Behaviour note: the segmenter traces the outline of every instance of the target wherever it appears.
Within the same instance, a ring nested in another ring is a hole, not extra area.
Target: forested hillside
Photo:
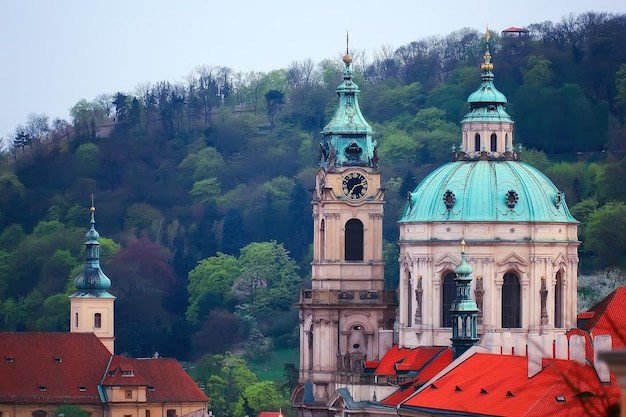
[[[310,272],[312,225],[309,189],[313,187],[320,133],[336,107],[335,89],[341,81],[342,64],[338,56],[318,63],[306,59],[267,73],[240,73],[225,67],[199,67],[182,83],[139,84],[135,92],[118,92],[75,103],[71,111],[72,120],[49,120],[46,115],[31,114],[23,126],[17,126],[12,145],[2,156],[0,172],[0,330],[67,330],[73,279],[84,265],[84,233],[88,230],[90,198],[94,195],[103,269],[113,282],[111,293],[116,294],[116,350],[140,357],[158,352],[186,360],[239,347],[251,357],[262,358],[274,347],[297,346],[297,314],[292,307]],[[588,13],[555,22],[534,23],[524,32],[508,34],[491,33],[489,43],[497,86],[509,99],[508,111],[516,122],[515,143],[523,145],[522,158],[545,172],[563,190],[572,213],[580,222],[582,269],[589,271],[626,266],[626,158],[626,15]],[[467,110],[466,97],[480,85],[480,67],[486,47],[484,33],[463,28],[448,35],[419,40],[395,49],[383,48],[371,59],[361,52],[353,52],[362,113],[374,127],[386,191],[385,224],[387,285],[391,288],[397,283],[397,224],[406,194],[434,167],[450,159],[452,146],[460,144],[460,120]]]

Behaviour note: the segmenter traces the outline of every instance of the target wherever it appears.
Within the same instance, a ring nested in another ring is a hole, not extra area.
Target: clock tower
[[[344,59],[343,81],[337,89],[339,104],[335,115],[322,132],[319,162],[313,199],[314,235],[314,251],[311,289],[303,290],[300,296],[300,385],[293,394],[292,402],[307,415],[325,415],[324,406],[337,389],[365,383],[364,370],[366,361],[378,360],[393,345],[393,325],[395,317],[395,291],[384,289],[384,272],[382,228],[384,199],[375,141],[372,140],[372,129],[362,115],[357,101],[358,87],[352,80],[351,55],[345,54]]]

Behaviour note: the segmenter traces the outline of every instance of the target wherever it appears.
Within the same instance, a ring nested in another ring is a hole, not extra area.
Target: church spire
[[[358,102],[359,86],[353,81],[352,58],[347,44],[346,53],[343,57],[344,68],[343,73],[343,81],[336,90],[339,100],[339,104],[334,116],[322,131],[323,136],[320,146],[320,166],[332,168],[346,166],[360,166],[377,168],[376,143],[372,138],[373,131],[371,127],[362,115]],[[348,42],[348,35],[345,40]]]
[[[478,308],[476,302],[471,298],[470,294],[473,268],[466,262],[465,241],[461,242],[461,261],[454,271],[456,274],[455,282],[456,294],[450,309],[452,325],[452,333],[453,357],[457,358],[478,341],[477,332],[477,318]]]
[[[86,257],[85,266],[82,272],[75,278],[74,282],[77,292],[71,297],[114,297],[107,292],[111,285],[111,281],[104,273],[101,269],[99,261],[99,241],[98,243],[99,234],[95,228],[95,209],[92,196],[92,204],[90,210],[91,215],[90,228],[86,234],[85,251]]]
[[[494,79],[492,58],[489,47],[490,35],[488,27],[485,34],[485,42],[486,48],[481,66],[481,86],[468,97],[469,111],[462,120],[463,136],[461,148],[455,155],[455,160],[471,160],[475,159],[494,160],[506,160],[519,159],[519,154],[514,154],[513,143],[513,122],[505,108],[507,101],[506,96],[496,88],[493,81]]]

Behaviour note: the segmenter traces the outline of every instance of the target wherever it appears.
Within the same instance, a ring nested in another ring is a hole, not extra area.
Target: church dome
[[[462,160],[448,163],[438,168],[423,180],[409,196],[409,200],[400,222],[450,221],[459,222],[575,222],[565,203],[563,193],[543,174],[533,167],[520,161],[486,160]]]

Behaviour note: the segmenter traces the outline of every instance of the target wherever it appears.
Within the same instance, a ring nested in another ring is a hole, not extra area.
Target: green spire
[[[352,58],[347,49],[343,59],[345,66],[343,73],[343,81],[338,87],[336,91],[339,98],[339,105],[332,120],[326,125],[322,132],[323,136],[320,145],[320,166],[332,168],[343,166],[367,166],[377,168],[376,143],[371,137],[373,133],[372,129],[363,116],[360,109],[357,96],[360,91],[358,87],[352,80],[353,72],[351,66]]]
[[[497,90],[493,82],[494,77],[489,48],[489,38],[490,40],[489,30],[487,29],[485,37],[486,45],[486,51],[484,55],[484,61],[481,65],[482,73],[482,82],[480,87],[468,97],[467,101],[470,106],[470,112],[466,114],[462,122],[485,121],[501,121],[512,122],[511,118],[505,110],[504,106],[506,105],[507,100],[503,93]]]
[[[477,332],[477,324],[478,308],[476,303],[470,296],[472,277],[471,279],[472,267],[466,262],[465,242],[462,240],[461,262],[455,269],[456,276],[455,280],[456,294],[455,299],[450,308],[452,325],[452,336],[453,354],[454,358],[458,357],[478,341]]]
[[[74,282],[77,292],[72,295],[72,297],[87,297],[114,298],[107,290],[111,285],[111,281],[104,273],[101,269],[99,261],[99,241],[98,243],[99,234],[95,229],[95,208],[93,204],[93,195],[92,198],[92,205],[90,209],[91,215],[90,228],[86,234],[85,250],[86,256],[85,266],[82,272],[75,278]]]

